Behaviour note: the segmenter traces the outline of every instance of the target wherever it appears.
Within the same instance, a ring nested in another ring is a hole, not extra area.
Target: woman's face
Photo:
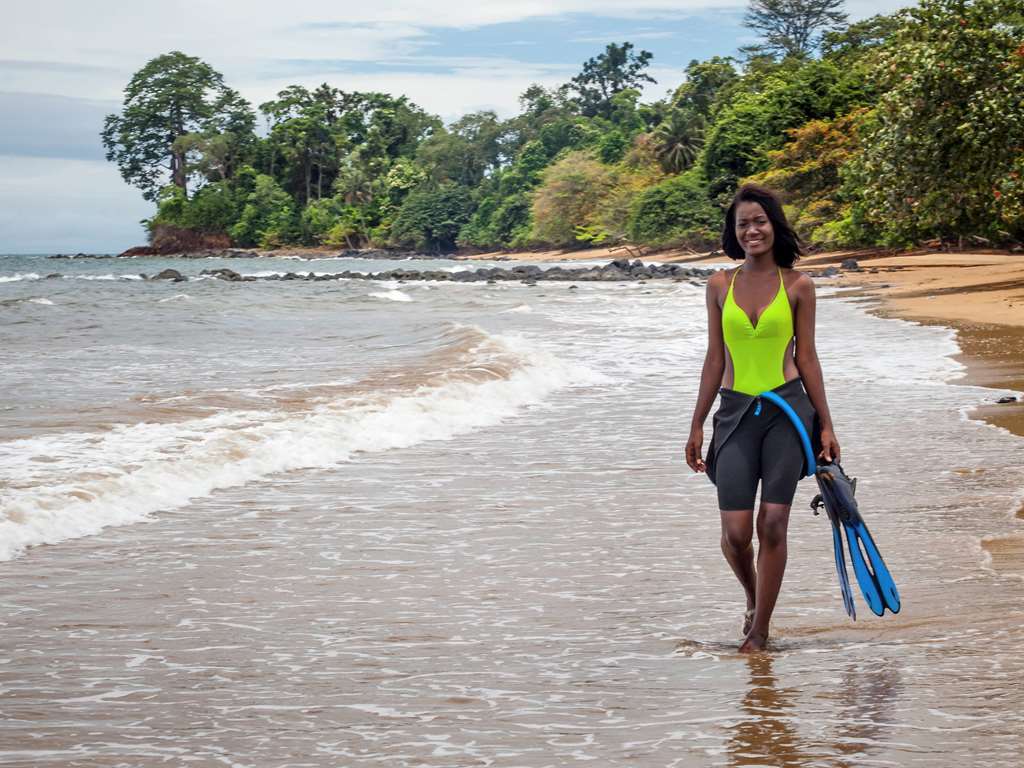
[[[760,203],[752,201],[742,201],[737,205],[735,213],[735,235],[742,248],[747,256],[758,256],[765,253],[772,253],[774,234],[771,222]]]

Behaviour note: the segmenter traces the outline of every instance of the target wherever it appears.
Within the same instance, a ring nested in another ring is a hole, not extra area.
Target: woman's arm
[[[694,472],[703,472],[706,468],[702,456],[703,426],[721,383],[725,362],[725,353],[721,319],[721,307],[717,304],[724,278],[724,271],[719,271],[710,277],[707,284],[706,301],[708,320],[708,347],[702,370],[697,400],[692,419],[690,433],[686,447],[686,462]]]
[[[795,351],[795,363],[802,379],[806,391],[820,421],[822,451],[819,455],[827,461],[840,461],[840,447],[834,433],[832,421],[827,401],[821,368],[816,350],[815,339],[816,296],[813,280],[805,274],[801,274],[796,284]]]

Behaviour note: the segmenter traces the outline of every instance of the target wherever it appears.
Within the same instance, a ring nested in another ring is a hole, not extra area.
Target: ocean
[[[1018,766],[1024,742],[1024,629],[1020,611],[1024,582],[993,570],[980,541],[1017,531],[1024,479],[1020,438],[966,415],[1004,392],[965,385],[952,330],[874,316],[865,304],[819,282],[817,342],[845,469],[858,479],[860,506],[899,585],[904,607],[899,616],[873,617],[857,594],[858,621],[847,620],[839,598],[828,523],[808,509],[814,481],[802,481],[792,511],[788,570],[772,626],[772,654],[738,656],[744,597],[721,554],[714,487],[685,466],[683,452],[707,340],[701,281],[485,283],[338,281],[222,282],[199,273],[224,266],[245,275],[474,268],[475,262],[259,259],[50,259],[42,255],[0,257],[0,766],[559,766],[589,762],[602,766]],[[184,282],[142,280],[168,266],[194,278]]]

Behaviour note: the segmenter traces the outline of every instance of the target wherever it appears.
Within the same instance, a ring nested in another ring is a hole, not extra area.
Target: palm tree
[[[704,142],[705,122],[703,116],[686,110],[674,109],[667,115],[666,119],[655,128],[656,154],[665,173],[679,173],[692,166]]]

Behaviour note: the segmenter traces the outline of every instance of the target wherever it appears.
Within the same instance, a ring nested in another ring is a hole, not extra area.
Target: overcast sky
[[[131,75],[151,58],[176,49],[204,59],[255,106],[289,84],[314,87],[324,81],[343,90],[375,90],[407,95],[422,107],[450,121],[467,112],[494,108],[503,118],[516,113],[518,95],[530,84],[559,85],[578,72],[582,61],[601,52],[608,42],[628,41],[655,54],[649,72],[659,81],[645,95],[655,99],[680,84],[684,67],[692,59],[735,54],[737,48],[754,40],[741,23],[745,3],[728,0],[463,0],[407,0],[367,2],[308,0],[293,3],[229,0],[133,0],[36,0],[6,5],[0,35],[0,253],[113,252],[144,241],[139,221],[152,214],[153,206],[122,181],[114,165],[105,161],[98,135],[105,115],[119,109],[121,93]],[[846,4],[852,21],[909,4],[901,0],[859,0]]]

